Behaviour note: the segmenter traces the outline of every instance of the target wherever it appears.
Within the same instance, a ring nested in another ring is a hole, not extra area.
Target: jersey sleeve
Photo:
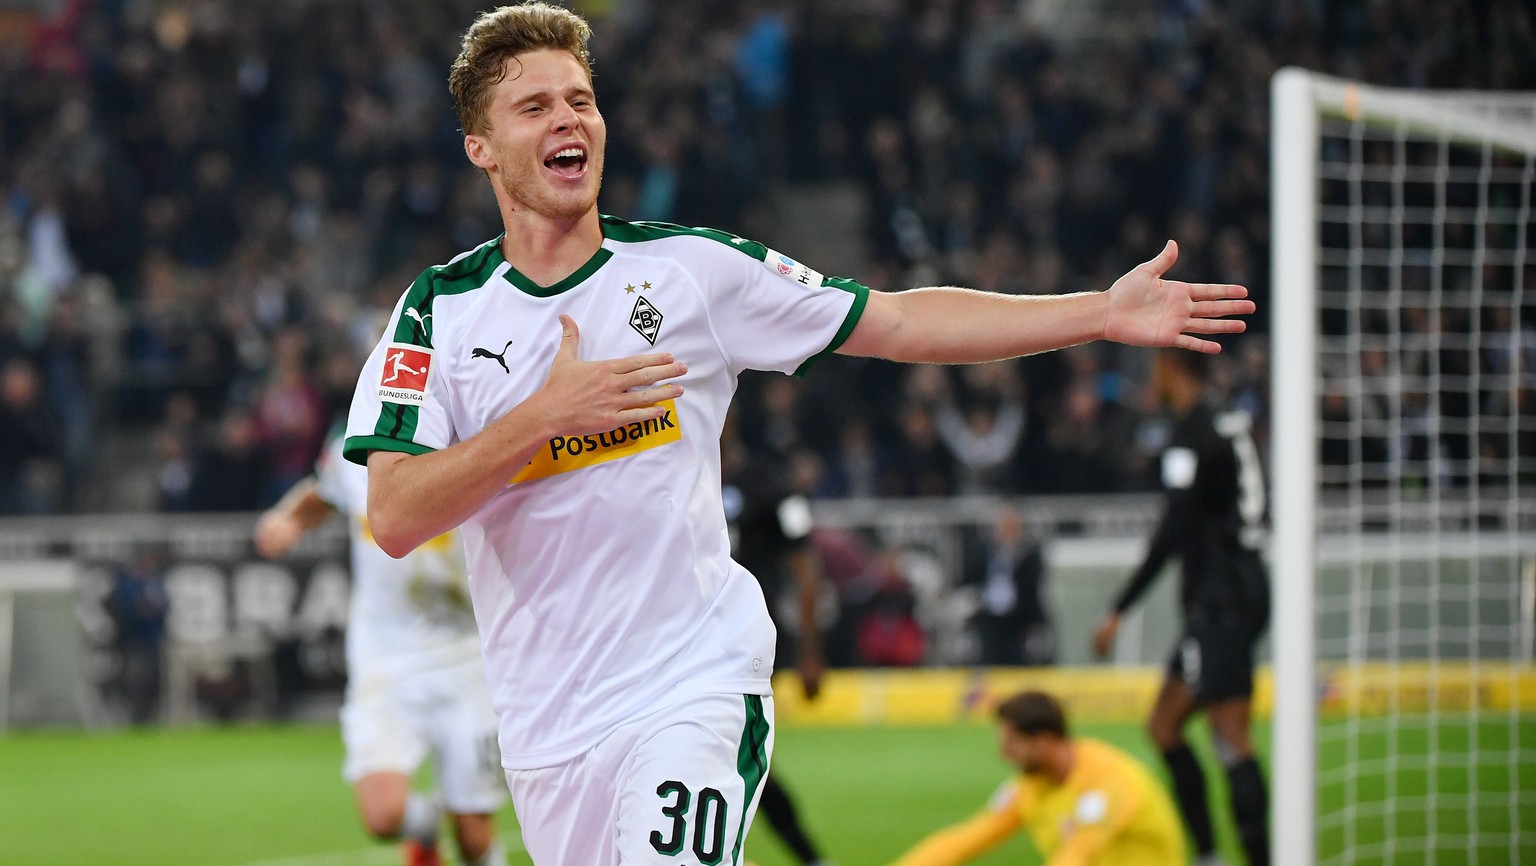
[[[347,489],[343,474],[349,467],[343,455],[344,434],[338,433],[328,440],[317,461],[315,469],[316,485],[315,492],[324,502],[343,514],[352,513],[351,503],[347,502]]]
[[[393,311],[388,327],[361,370],[350,408],[343,452],[345,459],[365,466],[370,451],[379,450],[418,454],[439,450],[451,444],[451,424],[443,382],[442,359],[438,357],[424,322],[427,317],[419,308],[430,309],[431,288],[425,275],[405,293]]]
[[[796,260],[756,242],[731,237],[729,244],[712,251],[702,281],[707,298],[711,321],[729,362],[736,368],[802,374],[819,359],[837,350],[853,331],[867,303],[869,289],[853,280],[825,276]]]

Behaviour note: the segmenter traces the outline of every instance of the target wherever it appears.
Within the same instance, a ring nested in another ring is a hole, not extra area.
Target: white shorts
[[[572,761],[550,767],[505,772],[526,847],[536,866],[639,866],[712,866],[744,863],[742,850],[768,768],[774,738],[772,697],[740,694],[706,696],[679,704],[618,728],[595,747]]]
[[[367,674],[350,682],[340,717],[346,756],[342,775],[349,784],[378,771],[412,775],[430,753],[434,758],[434,775],[446,810],[455,814],[494,813],[505,801],[507,793],[501,771],[496,719],[491,707],[478,657],[467,663],[398,675]]]

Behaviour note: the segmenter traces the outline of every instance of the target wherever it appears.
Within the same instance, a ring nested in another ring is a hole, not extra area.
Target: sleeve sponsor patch
[[[1164,450],[1161,462],[1161,474],[1164,487],[1170,490],[1189,488],[1194,482],[1198,466],[1198,459],[1196,454],[1191,448],[1175,446]]]
[[[429,383],[433,354],[433,349],[408,344],[392,343],[386,349],[377,396],[381,401],[414,406],[424,405]]]
[[[1102,791],[1092,790],[1080,795],[1075,805],[1074,816],[1077,825],[1082,826],[1095,824],[1104,820],[1108,815],[1108,801],[1106,796]]]
[[[820,287],[824,280],[823,275],[803,264],[770,248],[766,250],[764,264],[769,270],[786,279],[811,288]]]

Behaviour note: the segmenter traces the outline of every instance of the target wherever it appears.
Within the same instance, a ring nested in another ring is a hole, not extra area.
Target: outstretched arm
[[[552,437],[593,434],[659,417],[664,410],[656,403],[682,394],[680,385],[656,383],[686,374],[686,366],[663,353],[600,361],[581,361],[577,354],[579,335],[575,320],[561,315],[562,341],[543,387],[476,435],[442,450],[417,455],[375,450],[369,456],[368,514],[371,531],[378,545],[393,557],[404,556],[420,544],[460,525],[497,493]]]
[[[891,866],[959,866],[991,850],[1018,830],[1021,824],[1017,813],[1011,810],[995,810],[989,808],[963,822],[938,831],[925,838]]]
[[[1207,353],[1219,353],[1220,345],[1195,335],[1239,333],[1246,329],[1245,322],[1221,317],[1253,313],[1254,307],[1243,286],[1223,284],[1193,284],[1162,278],[1177,259],[1177,245],[1170,240],[1160,254],[1120,277],[1107,291],[1053,296],[1017,296],[949,287],[919,289],[898,293],[872,293],[858,325],[838,351],[843,354],[930,363],[977,363],[1043,352],[1100,339],[1147,347],[1174,347]]]

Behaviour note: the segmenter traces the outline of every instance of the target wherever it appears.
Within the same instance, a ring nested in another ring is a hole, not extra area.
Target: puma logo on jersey
[[[496,360],[507,374],[511,373],[505,361],[505,354],[514,341],[508,340],[500,354],[494,353],[487,349],[478,347],[473,348],[471,358],[484,358]]]
[[[675,400],[667,400],[657,404],[665,410],[659,418],[620,426],[604,432],[582,436],[558,436],[551,439],[510,482],[514,484],[575,470],[625,457],[682,439]]]
[[[425,320],[432,318],[432,314],[420,314],[414,307],[407,307],[404,311],[404,315],[414,320],[422,336],[429,336]]]

